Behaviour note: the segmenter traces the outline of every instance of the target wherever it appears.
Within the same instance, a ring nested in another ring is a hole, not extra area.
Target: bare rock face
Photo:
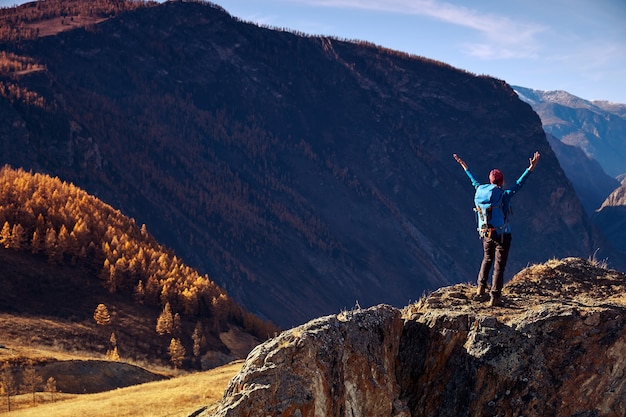
[[[626,352],[626,275],[595,266],[587,261],[570,258],[562,261],[556,260],[528,268],[519,273],[504,287],[505,308],[492,308],[470,301],[473,287],[460,285],[437,291],[421,302],[405,309],[407,320],[399,357],[399,381],[403,390],[401,397],[407,403],[413,416],[626,416],[626,363],[623,359]]]
[[[576,257],[530,266],[515,276],[504,288],[505,307],[496,308],[471,300],[474,287],[464,284],[440,289],[402,311],[384,305],[322,318],[288,331],[256,348],[249,356],[241,372],[232,380],[221,403],[199,415],[228,416],[507,416],[547,417],[593,416],[622,417],[626,412],[626,275]]]
[[[341,415],[362,416],[409,416],[398,402],[400,388],[395,378],[396,359],[403,327],[400,310],[384,305],[365,310],[350,311],[334,316],[323,317],[283,333],[278,337],[259,346],[251,352],[242,370],[231,382],[215,416],[265,416],[269,415],[310,416],[337,416]]]

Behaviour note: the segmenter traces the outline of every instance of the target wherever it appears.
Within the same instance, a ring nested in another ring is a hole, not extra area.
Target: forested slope
[[[93,322],[94,311],[100,303],[134,311],[134,315],[145,314],[147,320],[140,320],[143,332],[146,321],[152,329],[151,339],[162,335],[162,353],[138,352],[133,354],[164,358],[171,337],[182,340],[187,347],[187,358],[198,357],[211,350],[229,351],[220,341],[219,334],[239,327],[261,341],[276,330],[274,326],[246,312],[207,276],[186,265],[168,249],[156,242],[143,225],[139,226],[131,219],[74,185],[46,175],[30,173],[5,166],[0,171],[0,241],[4,269],[0,277],[4,289],[0,297],[0,311],[65,319],[73,318],[81,322]],[[192,355],[192,334],[197,329],[205,338],[204,346]],[[32,257],[31,265],[39,265],[40,272],[30,269],[26,259]],[[168,322],[157,325],[164,311]],[[50,280],[51,276],[63,277],[63,283]],[[132,324],[127,331],[133,332]]]

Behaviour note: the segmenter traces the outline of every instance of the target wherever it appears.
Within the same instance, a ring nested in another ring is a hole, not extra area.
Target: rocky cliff
[[[578,258],[568,258],[531,266],[518,273],[504,288],[505,307],[495,309],[471,300],[472,286],[461,284],[440,289],[402,310],[383,305],[363,310],[357,309],[318,319],[287,331],[256,348],[249,356],[241,372],[231,382],[222,400],[217,406],[197,412],[203,416],[227,417],[244,416],[505,416],[599,416],[618,417],[626,414],[626,275]]]

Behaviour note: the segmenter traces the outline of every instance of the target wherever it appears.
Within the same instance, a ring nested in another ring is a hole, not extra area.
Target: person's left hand
[[[462,166],[464,170],[466,170],[468,169],[467,165],[457,154],[453,154],[453,156],[457,163],[458,163]]]
[[[529,160],[530,165],[528,169],[530,170],[528,171],[533,171],[538,162],[539,159],[541,155],[540,154],[538,151],[536,151],[531,159],[530,157]]]

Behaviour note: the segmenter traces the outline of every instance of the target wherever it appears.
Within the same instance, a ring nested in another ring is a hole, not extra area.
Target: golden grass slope
[[[71,395],[58,395],[58,401],[46,403],[33,408],[24,408],[4,414],[8,417],[14,416],[27,417],[75,417],[79,416],[102,417],[150,417],[154,416],[165,417],[187,416],[205,405],[214,403],[221,398],[229,381],[240,369],[244,362],[238,361],[209,371],[182,376],[165,381],[159,381],[97,394]],[[23,405],[32,401],[32,395],[22,395],[14,399],[15,403]],[[49,395],[40,393],[38,398],[48,400]],[[2,403],[0,410],[5,410],[6,404]]]

